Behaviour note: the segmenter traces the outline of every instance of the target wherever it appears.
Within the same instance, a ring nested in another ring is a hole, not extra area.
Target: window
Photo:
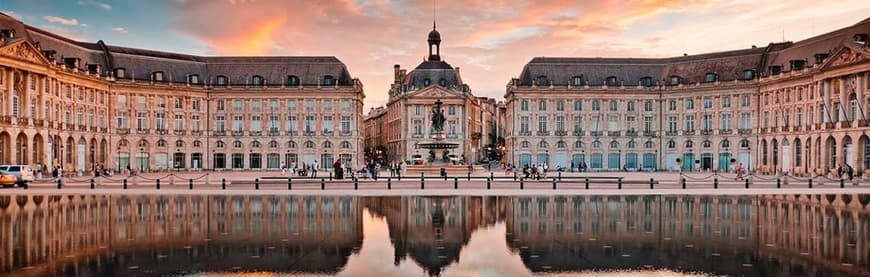
[[[332,112],[333,110],[333,101],[330,99],[326,99],[325,101],[324,99],[323,105],[324,111],[328,112]]]
[[[560,132],[565,131],[565,117],[560,115],[561,116],[556,116],[556,131]]]
[[[557,148],[562,149],[566,148],[567,146],[565,142],[563,141],[558,141],[557,144]]]
[[[295,148],[297,147],[297,143],[296,145],[295,141],[288,141],[287,145],[289,145],[286,147],[291,148]]]
[[[678,85],[680,84],[681,80],[682,79],[678,76],[671,76],[669,80],[669,84],[673,86]]]
[[[164,75],[162,71],[157,71],[152,73],[152,80],[155,81],[164,81]]]
[[[443,87],[446,87],[447,86],[447,82],[446,79],[442,78],[439,81],[439,85]]]
[[[574,102],[574,110],[577,111],[582,111],[582,101],[578,100],[577,100],[575,101]]]
[[[713,102],[711,98],[704,98],[703,103],[705,109],[709,109],[712,108],[713,104]]]
[[[721,107],[723,108],[727,108],[731,106],[731,97],[726,95],[721,97]]]
[[[251,83],[252,86],[256,87],[260,87],[264,85],[264,81],[263,77],[258,75],[254,75],[252,78]]]
[[[607,77],[605,82],[607,86],[617,86],[617,77],[613,76],[609,76],[611,77]]]
[[[528,148],[530,147],[530,143],[527,141],[522,141],[521,144],[521,148]]]
[[[295,133],[297,130],[297,117],[292,115],[287,117],[287,131],[293,133]]]
[[[351,148],[351,143],[347,141],[342,141],[340,145],[340,147],[344,149],[348,149]]]
[[[619,144],[618,142],[614,140],[609,143],[609,147],[614,149],[619,148]]]
[[[726,138],[726,140],[722,140],[720,143],[720,146],[723,148],[729,148],[730,146],[730,140],[729,142]]]
[[[315,125],[314,127],[315,121],[315,117],[312,115],[308,115],[306,116],[305,117],[305,132],[308,133],[313,133],[314,131]]]
[[[233,144],[234,148],[241,148],[242,146],[242,142],[238,140],[234,141]]]
[[[653,87],[654,85],[653,81],[651,77],[645,77],[641,78],[641,85],[645,87]]]
[[[683,129],[687,132],[693,132],[694,130],[695,117],[692,115],[687,115],[689,116],[685,116],[685,129]]]
[[[336,85],[336,83],[334,77],[330,75],[327,75],[323,77],[323,85],[326,86],[332,86]]]
[[[560,100],[556,102],[556,110],[559,111],[564,111],[564,101]]]
[[[669,149],[673,149],[676,148],[676,144],[675,141],[671,140],[669,141],[668,141],[667,145]]]
[[[617,111],[618,109],[618,102],[615,100],[613,100],[609,102],[609,110],[612,111]]]
[[[572,77],[572,85],[575,86],[582,86],[583,84],[583,77],[581,76],[576,76]]]
[[[225,101],[223,100],[218,100],[216,103],[216,109],[219,111],[224,111],[225,109]]]
[[[456,107],[455,105],[452,105],[448,106],[448,115],[456,115]]]
[[[323,148],[332,148],[332,143],[328,141],[325,141],[323,144]]]
[[[219,87],[224,87],[228,85],[228,79],[226,76],[220,75],[216,77],[216,80],[215,85]]]
[[[431,80],[427,78],[423,80],[423,85],[424,87],[428,87],[431,83]]]
[[[593,102],[592,100],[592,110],[595,111],[600,111],[600,102],[598,100],[594,100]]]
[[[529,101],[527,100],[522,100],[520,105],[521,107],[521,111],[528,111],[529,109]]]
[[[628,101],[627,104],[627,111],[635,111],[635,101]]]
[[[224,148],[225,146],[224,142],[220,141],[217,141],[215,145],[217,149],[218,148]]]
[[[714,73],[706,73],[705,76],[705,82],[709,83],[718,81],[718,74]]]
[[[546,111],[547,109],[547,101],[545,100],[538,100],[538,110],[541,111]]]
[[[692,148],[693,146],[693,142],[691,140],[687,140],[685,143],[685,148]]]
[[[294,75],[289,75],[287,78],[287,85],[290,86],[299,86],[300,84],[300,78]]]
[[[530,132],[529,123],[529,117],[527,116],[521,116],[520,119],[520,132],[522,133],[526,133]]]
[[[181,140],[177,140],[175,144],[177,148],[178,147],[184,147],[184,142]]]
[[[654,110],[653,102],[649,100],[648,100],[644,102],[644,109],[645,111],[650,112]]]
[[[723,130],[730,129],[731,129],[731,114],[729,113],[722,113],[724,114],[720,114],[720,124],[719,128]]]
[[[341,132],[346,133],[350,133],[351,129],[351,125],[350,120],[351,122],[351,117],[349,116],[341,116]]]
[[[540,116],[538,117],[539,121],[538,130],[540,132],[547,132],[548,130],[547,125],[547,121],[548,117],[546,116]]]
[[[540,141],[538,147],[541,148],[548,148],[549,146],[547,142],[545,141]]]
[[[116,68],[114,71],[115,78],[116,78],[120,79],[127,78],[125,74],[126,71],[125,68]]]
[[[193,84],[200,84],[200,78],[198,74],[192,74],[188,76],[188,83]]]
[[[749,95],[744,95],[742,96],[741,97],[741,107],[749,107],[751,104],[751,100]]]
[[[749,80],[754,79],[755,75],[755,71],[753,70],[748,69],[743,71],[742,76],[743,80]]]
[[[166,147],[166,141],[162,139],[161,139],[157,141],[157,146],[160,147]]]
[[[693,99],[686,99],[684,102],[686,111],[687,110],[692,110],[694,107],[694,103]]]
[[[550,84],[548,80],[547,76],[543,75],[541,75],[536,78],[536,84],[539,85],[548,85]]]
[[[676,111],[677,109],[677,104],[676,100],[671,100],[668,102],[669,110],[670,111]]]

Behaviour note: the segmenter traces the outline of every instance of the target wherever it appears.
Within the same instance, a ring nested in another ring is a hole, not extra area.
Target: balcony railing
[[[752,130],[750,129],[739,129],[738,132],[739,135],[747,135],[752,133]]]
[[[549,136],[549,131],[537,131],[536,134],[536,136]]]
[[[174,129],[174,134],[177,135],[184,135],[186,134],[186,130],[182,130],[176,129],[175,131]]]
[[[713,130],[711,129],[704,129],[706,130],[701,130],[700,133],[701,135],[705,135],[708,136],[713,134]]]
[[[280,132],[276,129],[272,130],[271,129],[268,133],[268,136],[279,136],[280,134]]]
[[[526,132],[521,131],[517,133],[519,134],[517,135],[522,136],[531,136],[532,133],[529,131],[524,131]]]
[[[202,135],[202,131],[200,130],[192,130],[191,133],[192,136],[200,136]]]
[[[214,136],[224,136],[226,135],[226,131],[222,130],[218,130],[220,131],[215,131],[213,132]]]
[[[287,131],[286,134],[288,136],[297,136],[298,132],[296,131],[290,130],[292,131]]]
[[[150,133],[150,129],[137,129],[136,133],[141,135],[145,135]]]
[[[602,136],[603,131],[591,131],[590,134],[590,136],[597,137]]]
[[[585,131],[574,131],[573,134],[575,136],[579,136],[577,137],[583,136],[585,135]]]
[[[243,131],[239,130],[235,130],[233,131],[232,132],[232,136],[241,136],[245,133]]]
[[[567,135],[567,131],[563,131],[565,130],[561,131],[555,131],[555,135],[558,136],[565,136]]]
[[[638,132],[633,130],[629,130],[631,131],[626,131],[626,136],[635,137],[638,135]]]
[[[656,132],[654,131],[644,131],[643,134],[643,136],[652,137],[656,136]]]
[[[34,120],[34,126],[37,127],[44,127],[45,124],[45,120],[41,119],[38,119]]]
[[[352,132],[348,131],[342,131],[341,133],[340,131],[340,136],[345,137],[350,137],[352,134]]]
[[[683,135],[693,135],[695,134],[695,130],[684,130],[683,133]]]
[[[167,134],[167,130],[165,129],[157,129],[156,132],[156,134],[160,135],[164,135]]]
[[[324,130],[323,133],[324,136],[332,136],[334,133],[334,131],[330,130]]]
[[[12,118],[9,116],[0,116],[0,124],[11,124]]]
[[[608,131],[608,136],[615,137],[617,137],[621,135],[621,131]]]
[[[120,129],[116,129],[117,134],[122,135],[126,135],[130,133],[130,129],[128,128],[118,128]]]
[[[415,133],[417,134],[412,134],[412,138],[422,138],[424,137],[423,134]]]
[[[666,131],[666,136],[677,136],[678,134],[678,132],[676,131]]]
[[[719,129],[718,133],[724,135],[728,135],[733,133],[733,130],[731,129]]]
[[[251,136],[260,136],[262,135],[262,131],[250,131],[249,134]]]

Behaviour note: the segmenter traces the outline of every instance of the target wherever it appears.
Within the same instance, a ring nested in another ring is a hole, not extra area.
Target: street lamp
[[[121,171],[120,156],[120,151],[121,147],[119,146],[117,146],[116,149],[116,153],[117,157],[116,161],[117,167],[117,171],[119,172]]]

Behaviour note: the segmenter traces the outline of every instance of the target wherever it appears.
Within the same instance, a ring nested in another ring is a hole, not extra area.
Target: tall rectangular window
[[[324,116],[323,119],[323,124],[324,132],[328,133],[332,133],[333,131],[333,116]]]
[[[727,129],[731,129],[731,114],[729,113],[724,113],[720,115],[720,124],[719,128],[723,130]]]
[[[565,117],[560,115],[561,116],[556,116],[556,131],[563,132],[561,131],[565,131]]]
[[[253,132],[261,132],[262,130],[262,120],[260,115],[253,115],[252,117],[251,115],[250,130]]]
[[[297,130],[297,120],[296,116],[292,116],[292,115],[287,117],[287,131],[292,132],[296,132]]]
[[[201,129],[201,119],[200,115],[194,115],[190,118],[192,118],[192,131],[200,131]]]
[[[751,117],[750,113],[741,113],[740,125],[740,129],[742,130],[746,130],[750,129],[751,123]]]
[[[175,122],[174,123],[175,130],[179,131],[184,130],[184,116],[179,114],[175,114],[177,115],[174,115]]]
[[[694,131],[695,127],[694,125],[695,123],[695,117],[692,115],[688,115],[690,116],[685,116],[685,131],[690,132]]]
[[[270,115],[269,118],[269,132],[278,132],[279,126],[279,117],[276,115]]]
[[[529,121],[529,117],[527,116],[521,116],[520,119],[520,132],[525,133],[526,133],[530,132]]]
[[[226,128],[226,117],[222,115],[218,115],[217,117],[216,115],[215,126],[215,131],[219,132],[223,132]]]
[[[540,132],[547,132],[547,116],[539,116],[538,119],[539,119],[538,130]]]
[[[308,133],[313,133],[315,129],[315,117],[312,115],[306,115],[305,118],[305,132]]]
[[[341,132],[346,133],[350,133],[351,131],[351,117],[349,116],[341,116]]]
[[[644,132],[652,132],[653,128],[653,117],[651,116],[645,116],[644,119]]]
[[[239,115],[234,115],[233,118],[233,131],[239,132],[243,131],[243,116]]]

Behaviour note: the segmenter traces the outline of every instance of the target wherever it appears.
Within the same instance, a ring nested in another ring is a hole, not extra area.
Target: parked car
[[[35,178],[33,169],[28,165],[0,165],[0,171],[8,172],[10,174],[16,176],[16,184],[21,185],[25,183],[34,181]]]
[[[17,182],[17,178],[15,175],[5,171],[0,171],[0,184],[4,187],[10,187],[14,186]]]

